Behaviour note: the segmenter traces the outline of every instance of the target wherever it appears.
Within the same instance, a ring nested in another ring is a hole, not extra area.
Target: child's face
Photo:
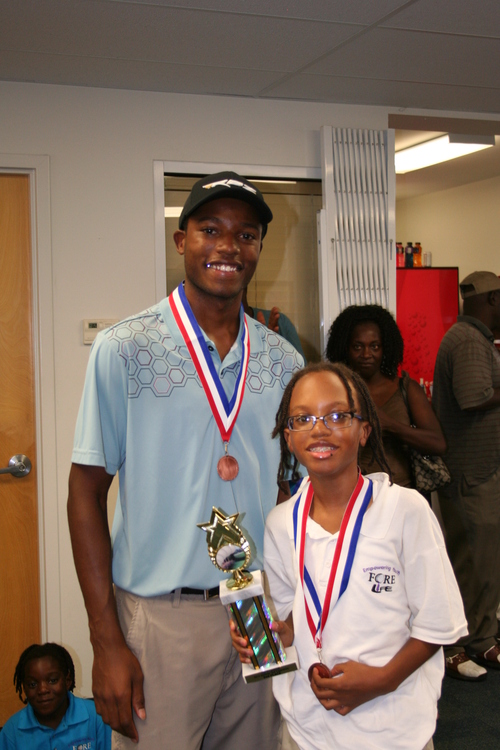
[[[36,717],[41,724],[49,727],[56,728],[62,719],[68,707],[68,692],[71,682],[70,675],[64,675],[57,661],[50,656],[31,660],[26,664],[23,687],[27,700],[32,707]]]
[[[340,472],[357,467],[359,445],[365,445],[371,430],[370,424],[354,418],[350,427],[341,429],[328,427],[319,419],[311,431],[298,432],[285,429],[284,434],[289,449],[307,470],[310,476],[336,475]],[[338,376],[331,372],[323,371],[304,376],[296,384],[291,396],[289,416],[306,415],[325,416],[334,412],[344,412],[351,411],[346,390]],[[359,414],[359,404],[353,391],[356,414]]]

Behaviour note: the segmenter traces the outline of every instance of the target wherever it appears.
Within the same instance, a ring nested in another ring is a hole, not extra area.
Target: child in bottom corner
[[[55,643],[47,643],[43,645],[33,644],[22,653],[15,670],[14,684],[21,701],[27,705],[7,721],[0,733],[0,750],[47,750],[54,748],[61,750],[111,750],[111,730],[96,712],[93,700],[75,697],[72,692],[75,686],[75,670],[71,656],[65,648]]]
[[[431,748],[444,669],[442,645],[453,643],[467,631],[460,593],[447,555],[441,530],[425,499],[416,491],[393,485],[384,455],[377,412],[363,380],[343,365],[321,362],[296,373],[285,390],[273,434],[281,443],[280,481],[300,463],[309,472],[294,496],[268,514],[263,555],[271,593],[280,621],[274,624],[285,644],[297,647],[300,670],[273,678],[273,689],[288,729],[288,746],[305,750],[353,750],[419,750]],[[362,477],[358,468],[358,450],[368,442],[386,472]],[[243,662],[250,662],[247,644],[231,624],[233,642]]]

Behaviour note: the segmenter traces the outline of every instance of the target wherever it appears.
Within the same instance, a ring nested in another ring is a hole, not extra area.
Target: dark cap
[[[495,273],[486,271],[477,271],[479,272],[474,272],[463,279],[459,286],[462,299],[485,293],[492,291],[500,290],[500,279]]]
[[[183,229],[188,218],[203,204],[224,197],[228,197],[243,201],[251,205],[256,211],[262,226],[262,237],[266,235],[268,223],[273,220],[273,215],[269,207],[264,200],[262,193],[250,182],[235,172],[226,171],[209,175],[197,181],[193,186],[191,192],[186,201],[179,219],[179,228]]]

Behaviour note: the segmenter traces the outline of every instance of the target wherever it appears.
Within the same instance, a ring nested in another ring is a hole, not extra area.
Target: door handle
[[[0,474],[9,474],[17,478],[23,477],[30,473],[32,466],[30,459],[26,456],[22,454],[16,454],[10,459],[8,467],[0,469]]]

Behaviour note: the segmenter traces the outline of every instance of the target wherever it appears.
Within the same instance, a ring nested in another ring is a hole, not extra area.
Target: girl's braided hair
[[[69,690],[72,691],[75,687],[75,669],[73,661],[69,653],[64,647],[54,643],[46,643],[42,645],[38,644],[33,644],[23,651],[16,666],[13,680],[16,691],[19,695],[21,701],[27,705],[27,699],[23,697],[23,685],[25,677],[26,666],[31,660],[49,657],[53,658],[58,664],[64,676],[70,675],[70,683]]]

